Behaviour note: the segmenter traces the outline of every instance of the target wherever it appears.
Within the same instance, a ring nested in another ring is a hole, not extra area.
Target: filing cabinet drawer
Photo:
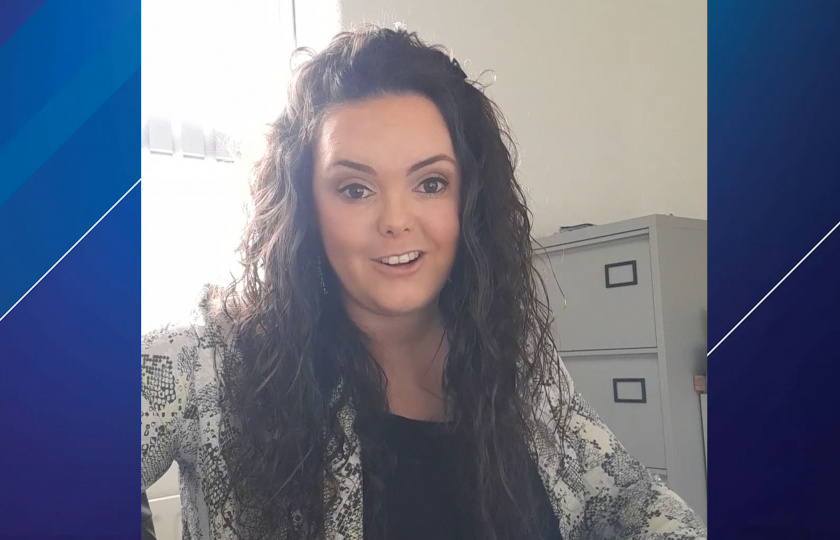
[[[656,339],[649,238],[646,234],[602,241],[593,244],[549,250],[548,255],[540,255],[536,264],[547,286],[550,305],[555,317],[555,336],[561,351],[581,351],[657,347]]]
[[[649,468],[666,469],[664,429],[661,405],[658,362],[656,354],[622,356],[579,356],[563,359],[578,391],[632,455]]]
[[[179,472],[177,463],[173,463],[171,466],[161,478],[147,489],[147,495],[149,500],[180,495]]]
[[[182,537],[182,514],[180,497],[176,496],[159,499],[150,500],[149,504],[152,515],[155,530],[155,534],[158,540],[180,540]]]

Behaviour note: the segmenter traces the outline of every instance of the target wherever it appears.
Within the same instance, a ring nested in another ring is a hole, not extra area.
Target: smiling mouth
[[[403,267],[410,266],[414,263],[422,258],[423,253],[418,251],[412,251],[399,255],[395,255],[374,259],[376,261],[383,265],[395,267]]]

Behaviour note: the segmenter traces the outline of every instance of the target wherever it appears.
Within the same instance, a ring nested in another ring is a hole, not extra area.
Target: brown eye
[[[340,192],[344,193],[348,198],[357,200],[365,198],[371,195],[372,191],[368,188],[360,184],[351,184],[342,188]]]
[[[426,179],[422,182],[420,187],[423,193],[428,194],[433,194],[441,192],[446,187],[447,183],[443,178],[437,177],[433,177]]]

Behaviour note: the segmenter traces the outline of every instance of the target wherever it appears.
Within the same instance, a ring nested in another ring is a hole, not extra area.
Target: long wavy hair
[[[469,80],[456,61],[442,47],[425,45],[415,33],[369,26],[336,36],[329,46],[298,67],[290,87],[287,106],[271,127],[267,151],[255,167],[252,183],[253,210],[239,250],[244,273],[228,287],[221,301],[239,348],[241,365],[225,386],[239,422],[238,434],[227,456],[233,491],[244,510],[239,526],[253,525],[253,537],[319,538],[324,534],[324,517],[337,483],[330,464],[346,457],[347,436],[339,425],[339,412],[348,405],[358,413],[387,410],[385,377],[369,351],[367,339],[348,316],[336,291],[338,279],[329,267],[320,238],[313,203],[313,146],[324,114],[340,105],[390,94],[417,94],[433,101],[446,121],[461,173],[459,246],[451,273],[438,298],[449,346],[443,383],[450,429],[462,444],[461,498],[479,539],[533,538],[541,519],[535,492],[529,425],[536,415],[537,392],[557,363],[544,285],[532,265],[531,219],[521,187],[515,179],[515,148],[502,115],[478,83]],[[371,470],[366,469],[365,531],[375,537],[386,534],[380,495],[387,456],[374,437],[357,421],[356,430]],[[326,286],[325,294],[319,275],[319,257]]]

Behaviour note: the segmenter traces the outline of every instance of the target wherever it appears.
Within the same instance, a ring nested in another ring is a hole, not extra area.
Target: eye
[[[441,177],[431,177],[422,181],[418,187],[421,192],[425,194],[435,194],[440,192],[444,190],[449,183]]]
[[[355,184],[350,184],[341,188],[339,192],[343,193],[348,198],[357,200],[362,199],[368,197],[373,194],[373,191],[366,187],[357,183],[353,183]]]

